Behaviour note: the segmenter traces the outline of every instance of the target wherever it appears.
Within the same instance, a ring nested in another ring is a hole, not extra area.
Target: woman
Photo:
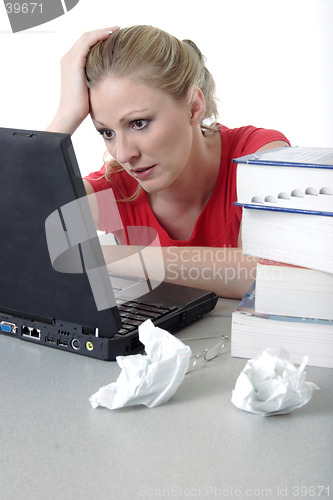
[[[86,177],[84,183],[88,194],[113,188],[124,227],[142,226],[151,227],[157,230],[165,261],[166,280],[215,291],[220,296],[241,298],[253,280],[255,273],[256,260],[242,255],[240,233],[241,211],[232,204],[236,199],[236,169],[232,159],[255,151],[289,145],[287,139],[277,131],[244,127],[232,130],[216,124],[208,126],[203,121],[215,117],[214,82],[204,63],[204,58],[192,41],[180,41],[159,29],[147,26],[135,26],[119,30],[118,27],[86,33],[62,59],[62,86],[60,104],[56,115],[47,130],[72,134],[89,112],[96,128],[102,136],[112,160],[106,163],[101,170]],[[107,231],[107,213],[100,214],[99,223]],[[156,248],[149,248],[153,262]],[[121,272],[121,263],[117,262],[117,271]]]

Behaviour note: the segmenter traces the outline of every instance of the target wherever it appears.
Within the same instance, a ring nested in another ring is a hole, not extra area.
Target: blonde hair
[[[212,76],[205,66],[205,59],[196,45],[190,40],[181,41],[163,30],[151,26],[139,25],[118,30],[110,35],[107,39],[99,42],[91,48],[88,55],[85,69],[88,88],[90,89],[109,76],[125,77],[135,73],[144,83],[164,91],[177,100],[185,98],[192,87],[200,88],[205,98],[206,108],[201,127],[203,134],[212,131],[216,131],[216,127],[203,124],[205,120],[217,117],[217,107],[215,99],[215,83]],[[116,161],[111,161],[106,176],[113,172],[123,169]],[[131,198],[135,199],[139,195],[135,193]]]

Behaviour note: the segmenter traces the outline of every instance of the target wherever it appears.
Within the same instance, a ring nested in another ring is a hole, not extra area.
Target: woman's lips
[[[139,180],[141,180],[145,179],[151,175],[156,165],[152,165],[152,166],[141,169],[133,170],[132,171],[133,176]]]

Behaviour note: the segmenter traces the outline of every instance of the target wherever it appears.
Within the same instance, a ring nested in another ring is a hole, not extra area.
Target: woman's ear
[[[206,109],[206,104],[204,96],[201,90],[197,87],[192,87],[190,90],[189,95],[190,113],[191,125],[196,125],[201,123],[205,115]]]

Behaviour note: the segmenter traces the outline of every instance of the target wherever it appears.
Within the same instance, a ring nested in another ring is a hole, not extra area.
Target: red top
[[[284,141],[289,142],[284,135],[276,131],[248,126],[235,129],[229,129],[221,124],[220,129],[222,144],[220,171],[213,193],[197,220],[191,237],[185,241],[171,238],[155,217],[151,209],[144,191],[135,202],[116,202],[124,228],[131,226],[142,226],[154,228],[158,234],[161,246],[177,246],[238,247],[238,236],[242,212],[240,207],[234,206],[233,202],[237,200],[236,187],[236,164],[231,160],[245,155],[253,153],[268,143],[275,141]],[[112,188],[116,198],[128,198],[134,193],[138,185],[137,181],[124,171],[112,174],[107,181],[104,176],[107,167],[104,164],[100,171],[89,174],[85,178],[92,186],[95,192]],[[113,210],[106,210],[105,203],[99,205],[99,230],[116,233],[111,214]],[[137,240],[135,244],[141,244]]]

